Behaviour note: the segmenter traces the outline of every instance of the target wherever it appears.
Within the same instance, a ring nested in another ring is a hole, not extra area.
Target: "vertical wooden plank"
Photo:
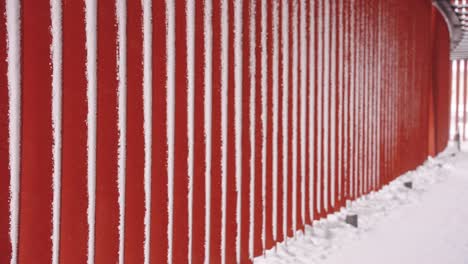
[[[222,195],[222,143],[222,102],[222,91],[223,67],[227,67],[222,62],[222,42],[221,35],[222,5],[221,1],[213,1],[213,12],[212,21],[213,39],[212,62],[213,69],[212,78],[212,127],[211,134],[212,146],[211,153],[212,157],[211,164],[211,207],[210,230],[210,250],[209,263],[221,263],[221,251],[222,213],[222,205],[221,201]]]
[[[262,84],[261,80],[262,68],[262,19],[265,14],[262,11],[262,1],[256,3],[255,8],[256,8],[255,15],[256,19],[255,24],[255,89],[255,99],[254,103],[255,111],[255,150],[254,155],[255,159],[254,184],[255,185],[254,192],[254,205],[255,209],[254,216],[254,255],[257,256],[263,253],[264,248],[263,237],[263,209],[262,186],[263,182],[262,175],[262,136],[263,132],[261,110],[262,112]]]
[[[50,30],[51,24],[51,11],[49,2],[44,1],[22,0],[21,4],[22,32],[22,48],[21,52],[22,68],[22,108],[21,147],[20,218],[18,263],[49,263],[52,258],[52,239],[52,221],[50,212],[52,212],[52,139],[52,73],[50,52],[51,38]]]
[[[284,68],[285,52],[284,44],[283,17],[284,1],[278,0],[277,3],[277,17],[278,25],[277,32],[278,40],[277,38],[278,48],[278,117],[277,121],[278,127],[278,139],[277,144],[278,148],[277,171],[278,171],[277,182],[277,237],[276,241],[284,241],[284,210],[285,206],[284,201],[284,173],[285,169],[283,164],[285,159],[284,150],[284,115],[283,117],[284,109],[283,96],[285,85],[285,81],[284,77],[287,70]]]
[[[0,256],[0,263],[9,263],[12,256],[12,242],[9,235],[10,229],[10,180],[11,176],[10,167],[10,154],[9,147],[10,143],[9,134],[9,124],[10,120],[9,115],[9,101],[8,80],[7,71],[8,73],[7,52],[6,5],[5,0],[0,0],[0,158],[0,176],[0,199],[0,242],[0,252],[4,252]]]
[[[266,131],[266,162],[265,166],[266,170],[265,211],[265,246],[267,250],[274,246],[273,235],[272,207],[273,205],[273,167],[272,165],[273,159],[273,92],[273,52],[272,48],[273,44],[273,38],[272,33],[273,29],[272,18],[272,8],[274,8],[274,2],[263,0],[266,7],[265,13],[266,27],[266,42],[264,47],[264,51],[266,55],[266,77],[265,75],[267,88],[266,117],[267,122]]]
[[[320,209],[319,201],[320,197],[319,196],[320,183],[319,179],[320,175],[319,164],[320,147],[319,138],[319,129],[320,125],[319,120],[319,113],[320,101],[318,100],[319,96],[319,78],[321,75],[319,68],[321,62],[319,58],[320,58],[321,54],[319,48],[321,44],[321,29],[319,26],[320,19],[319,15],[322,11],[319,9],[321,1],[314,5],[311,17],[311,23],[314,28],[314,41],[312,49],[316,56],[313,57],[314,63],[313,71],[314,77],[312,80],[313,87],[312,88],[312,92],[314,93],[314,97],[312,98],[314,107],[313,108],[313,139],[312,146],[314,158],[313,159],[313,167],[312,171],[313,175],[313,185],[312,192],[313,196],[312,200],[313,202],[313,212],[314,220],[319,219],[319,207]]]
[[[205,169],[206,171],[205,161],[206,157],[205,148],[206,141],[204,132],[206,119],[204,112],[205,93],[206,81],[204,77],[205,69],[204,57],[206,52],[204,44],[205,34],[204,27],[206,3],[200,1],[196,3],[195,16],[195,83],[194,106],[195,111],[194,122],[194,161],[193,196],[193,207],[196,209],[193,211],[192,238],[192,263],[202,263],[205,257],[204,238],[207,227],[205,221],[206,200],[205,199]]]
[[[187,50],[187,34],[186,9],[187,1],[175,1],[175,19],[176,23],[175,36],[175,70],[175,83],[176,87],[175,92],[175,115],[174,168],[174,198],[173,219],[174,223],[173,236],[173,253],[172,263],[184,263],[188,262],[188,244],[189,240],[188,219],[188,136],[188,99]],[[204,241],[204,237],[199,238]]]
[[[304,202],[303,206],[304,210],[303,214],[304,216],[304,225],[308,225],[312,224],[311,210],[311,199],[310,184],[313,176],[312,169],[313,164],[310,159],[312,155],[311,151],[313,143],[310,138],[312,114],[310,101],[313,100],[311,88],[312,84],[310,73],[312,67],[311,63],[312,63],[310,52],[311,52],[310,47],[311,44],[310,35],[314,33],[313,29],[311,27],[311,20],[309,0],[301,2],[302,7],[301,12],[304,25],[302,26],[301,33],[301,46],[303,46],[301,56],[305,56],[304,60],[305,68],[301,69],[305,71],[304,76],[305,93],[304,104],[304,136],[303,153],[305,154],[303,167],[304,171],[304,186],[302,190],[304,197]]]
[[[86,124],[88,110],[87,106],[86,47],[85,1],[80,0],[76,1],[66,1],[62,3],[63,17],[62,33],[63,37],[63,45],[62,66],[63,76],[62,139],[61,217],[60,226],[60,263],[85,263],[87,259],[88,237],[87,204],[82,201],[87,201],[87,122]]]
[[[228,34],[229,45],[228,50],[228,73],[227,118],[227,189],[226,222],[225,263],[235,263],[237,256],[237,247],[236,243],[237,235],[237,217],[236,213],[237,203],[237,186],[236,177],[237,173],[236,162],[236,94],[236,87],[236,56],[240,56],[240,54],[236,54],[236,49],[235,40],[236,30],[242,30],[236,28],[235,10],[240,1],[228,1],[228,19],[229,17]]]
[[[249,242],[250,220],[250,191],[251,177],[255,176],[250,174],[251,170],[250,171],[251,148],[254,146],[250,140],[250,125],[252,121],[250,114],[250,107],[251,97],[256,95],[251,95],[251,87],[253,80],[255,77],[254,73],[250,71],[251,57],[256,55],[251,53],[251,47],[250,36],[251,28],[253,27],[251,18],[254,14],[252,12],[255,6],[253,1],[245,1],[243,4],[243,24],[242,32],[243,30],[242,41],[243,46],[242,53],[242,73],[243,77],[242,84],[242,98],[243,102],[242,109],[242,168],[241,207],[242,213],[240,238],[241,250],[240,255],[241,263],[245,263],[249,262]]]
[[[96,231],[95,262],[99,263],[103,262],[114,263],[118,262],[119,252],[119,216],[118,193],[117,179],[118,169],[118,143],[119,139],[118,118],[118,81],[117,76],[118,72],[117,65],[117,32],[116,3],[112,1],[103,1],[98,3],[97,14],[97,82],[98,87],[97,98],[97,138],[96,161],[96,220],[95,227]]]
[[[144,119],[144,100],[148,98],[143,98],[143,10],[142,1],[127,1],[127,26],[126,30],[127,40],[127,123],[126,188],[125,190],[126,194],[125,215],[130,216],[126,218],[125,225],[124,258],[126,263],[144,263],[144,255],[145,227],[144,223],[145,211],[145,187],[144,183],[145,165],[145,142]]]
[[[167,29],[166,24],[167,20],[166,5],[165,1],[153,1],[152,6],[152,92],[153,97],[152,118],[152,129],[153,133],[152,142],[152,159],[151,206],[150,251],[150,263],[167,263],[169,243],[168,236],[168,177],[167,164],[168,160],[167,125],[167,67]]]

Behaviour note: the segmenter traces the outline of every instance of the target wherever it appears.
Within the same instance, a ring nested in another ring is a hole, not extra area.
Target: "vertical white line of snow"
[[[250,54],[251,54],[249,63],[250,81],[250,91],[249,114],[250,123],[249,126],[250,155],[249,165],[250,167],[250,200],[249,233],[249,257],[253,260],[254,254],[254,241],[255,215],[255,144],[255,108],[256,86],[256,58],[255,54],[256,42],[256,34],[255,30],[256,26],[256,16],[255,12],[256,8],[256,2],[252,1],[250,5],[250,21],[249,44]]]
[[[336,27],[337,29],[336,20],[336,0],[334,0],[329,9],[330,10],[329,15],[331,18],[331,38],[330,61],[331,61],[330,66],[331,81],[329,94],[330,98],[331,110],[329,114],[331,119],[330,126],[330,144],[329,148],[330,154],[330,176],[331,174],[329,185],[330,183],[330,196],[331,200],[330,203],[333,207],[335,204],[335,189],[336,173],[335,169],[336,141],[336,117],[336,100],[337,96],[336,77]]]
[[[306,41],[306,26],[305,19],[307,15],[305,12],[305,0],[300,0],[300,67],[301,80],[300,85],[300,107],[301,105],[300,114],[300,149],[301,169],[300,167],[301,175],[301,186],[300,190],[301,194],[301,217],[302,223],[305,223],[305,209],[306,205],[305,196],[305,181],[306,173],[305,175],[306,161],[306,119],[307,85],[307,74],[306,68],[307,58],[306,54],[307,50]]]
[[[378,24],[377,28],[378,36],[378,54],[376,58],[376,61],[378,69],[377,81],[376,108],[376,133],[375,150],[376,154],[375,169],[375,181],[376,187],[379,187],[381,183],[380,178],[381,180],[380,173],[380,151],[381,133],[380,135],[381,130],[380,125],[381,127],[381,102],[380,98],[381,94],[381,90],[383,89],[383,85],[384,79],[382,75],[382,41],[383,43],[382,34],[382,27],[383,19],[382,4],[384,3],[378,3]]]
[[[297,136],[298,126],[297,122],[298,84],[298,27],[297,23],[298,11],[298,5],[297,0],[293,0],[292,9],[293,7],[292,14],[292,228],[295,233],[297,226],[297,160]]]
[[[240,263],[240,253],[241,243],[240,238],[242,214],[241,207],[242,173],[242,98],[242,62],[243,64],[242,55],[242,35],[243,33],[242,28],[243,20],[242,22],[243,2],[240,0],[236,0],[234,4],[234,77],[235,91],[234,89],[235,112],[235,143],[236,191],[237,195],[236,212],[236,222],[237,226],[236,243],[236,257],[237,263]]]
[[[53,228],[52,233],[52,264],[58,264],[59,260],[60,219],[60,209],[61,205],[60,201],[61,187],[61,157],[62,139],[61,135],[62,129],[62,49],[62,13],[61,2],[58,0],[51,0],[51,21],[52,19],[51,29],[52,41],[50,49],[52,64],[52,117],[53,139],[53,147],[52,151],[53,161],[53,168],[52,179],[53,183],[52,220],[52,224]]]
[[[462,118],[461,118],[463,111],[463,98],[464,89],[465,65],[464,60],[458,60],[459,66],[459,72],[458,79],[459,77],[458,84],[459,88],[458,99],[458,103],[456,106],[458,110],[458,121],[460,121],[456,123],[457,129],[461,135],[461,129],[460,125]]]
[[[151,195],[151,182],[152,154],[152,98],[152,45],[151,41],[152,35],[152,22],[151,7],[152,5],[151,0],[142,0],[143,14],[143,59],[144,57],[143,66],[144,70],[143,75],[143,92],[144,114],[144,149],[145,153],[144,178],[145,206],[144,225],[144,264],[149,264],[150,260],[149,258],[150,254],[150,243]],[[189,154],[190,152],[190,143],[189,145]]]
[[[341,177],[347,177],[345,183],[348,184],[350,177],[349,179],[348,167],[349,169],[348,156],[349,141],[348,132],[349,123],[348,121],[349,89],[349,62],[348,58],[349,50],[349,44],[348,40],[349,34],[348,30],[349,20],[347,12],[348,12],[348,9],[345,10],[343,5],[349,5],[349,3],[341,0],[340,3],[343,7],[340,11],[341,19],[342,41],[343,48],[341,64],[343,73],[342,82],[343,95],[342,98],[342,116],[341,114],[342,121],[343,133],[341,139],[343,148],[341,164],[342,164],[345,174],[341,173]],[[342,186],[340,184],[341,188],[341,192],[345,206],[347,198],[344,194],[348,194],[346,185]]]
[[[125,187],[126,181],[125,177],[126,173],[126,115],[127,95],[126,72],[126,0],[116,0],[116,10],[118,33],[118,49],[117,54],[118,80],[118,122],[119,134],[118,157],[118,176],[119,208],[119,263],[124,264],[124,243],[125,239],[124,235],[125,217]]]
[[[456,99],[456,89],[457,89],[455,81],[452,81],[452,91],[451,102],[452,102],[450,107],[451,111],[451,130],[451,137],[449,138],[454,138],[456,131],[455,118],[455,110],[456,104],[454,103]],[[457,62],[456,60],[452,60],[452,80],[455,80],[457,72]]]
[[[174,140],[175,110],[175,51],[175,3],[169,0],[166,4],[166,15],[167,19],[166,23],[167,31],[166,47],[167,51],[167,108],[167,134],[168,156],[167,170],[168,176],[168,228],[167,232],[168,238],[168,262],[172,264],[172,258],[174,245],[173,244],[173,230],[174,226],[173,219],[174,191]]]
[[[309,7],[309,22],[307,26],[307,29],[309,33],[309,46],[307,47],[309,50],[309,82],[308,86],[309,92],[309,112],[308,110],[309,118],[308,122],[309,130],[309,147],[309,164],[310,168],[309,173],[309,201],[307,201],[309,204],[309,216],[312,222],[314,218],[314,202],[315,204],[314,195],[314,177],[317,177],[314,173],[314,157],[315,149],[318,147],[314,145],[315,123],[314,119],[315,109],[315,68],[316,66],[315,61],[316,57],[315,52],[315,33],[316,35],[315,27],[315,23],[316,19],[314,15],[315,5],[315,1],[309,1],[310,6]]]
[[[268,57],[267,50],[267,13],[266,0],[261,0],[261,14],[262,12],[261,21],[261,74],[260,78],[261,84],[261,100],[262,112],[261,116],[262,124],[262,155],[261,159],[262,165],[262,229],[262,239],[263,249],[267,248],[266,247],[266,204],[266,162],[267,126],[267,103],[268,99],[267,95],[267,91],[269,88],[267,82],[267,55]]]
[[[288,160],[287,156],[288,154],[288,92],[289,88],[288,83],[289,53],[288,20],[289,15],[288,0],[282,0],[282,11],[281,9],[282,23],[281,27],[282,35],[282,50],[283,58],[282,56],[283,74],[282,79],[283,83],[282,112],[282,125],[283,161],[282,159],[283,165],[283,236],[286,242],[287,240],[287,213],[288,205],[287,201],[288,179],[288,168],[287,170]]]
[[[228,25],[229,21],[228,16],[228,0],[222,0],[221,5],[221,75],[222,73],[221,80],[221,134],[222,156],[221,167],[222,189],[222,219],[221,242],[221,251],[222,259],[221,257],[222,264],[226,264],[226,225],[227,195],[227,125],[228,111],[227,107],[228,95],[227,96],[228,88],[228,43]]]
[[[273,143],[272,150],[273,154],[272,159],[273,167],[272,165],[273,189],[272,187],[273,193],[272,220],[273,230],[273,238],[276,242],[277,238],[278,196],[278,134],[279,126],[278,122],[279,110],[279,100],[278,93],[279,69],[278,71],[279,62],[278,51],[279,53],[278,29],[279,25],[278,16],[278,2],[279,1],[275,0],[272,5],[272,13],[273,29],[272,40],[273,48],[272,61],[273,65],[272,68],[273,82],[272,86],[273,121]]]
[[[337,88],[339,101],[338,129],[338,159],[337,170],[338,190],[334,190],[339,194],[340,199],[343,199],[343,186],[341,185],[342,181],[342,167],[344,167],[343,156],[343,127],[343,122],[345,119],[343,108],[344,102],[343,92],[345,88],[343,75],[343,69],[344,65],[343,60],[344,43],[343,32],[344,28],[343,23],[343,0],[338,0],[339,9],[338,10],[338,17],[339,21],[337,26],[339,30],[339,41],[338,54],[339,58],[338,73],[339,77],[338,81],[339,85]]]
[[[96,1],[90,0],[86,0],[86,47],[87,53],[86,72],[88,84],[87,89],[87,98],[88,104],[87,123],[88,127],[87,136],[88,166],[87,168],[88,182],[88,206],[87,210],[89,231],[88,238],[88,256],[87,263],[90,264],[94,263],[95,249],[95,212],[96,190],[96,126],[97,104],[97,80],[96,76],[97,62],[97,58],[96,35],[97,25],[96,21],[97,17],[97,5]]]
[[[20,137],[21,133],[21,73],[20,60],[21,52],[20,48],[21,36],[20,30],[21,26],[20,13],[20,5],[19,0],[6,0],[7,54],[8,68],[7,72],[9,104],[9,150],[10,184],[10,203],[9,207],[10,219],[9,218],[10,227],[9,234],[12,247],[12,256],[9,264],[17,264],[18,239],[19,203],[20,179],[20,149],[21,141]]]
[[[187,122],[188,129],[187,133],[188,143],[188,201],[188,229],[189,233],[188,235],[189,239],[188,244],[188,263],[191,264],[192,260],[193,240],[192,236],[193,222],[193,182],[194,160],[194,92],[195,87],[194,83],[195,73],[195,25],[195,0],[187,0],[186,5],[186,21],[187,37],[186,41],[187,47],[187,116]]]
[[[354,148],[355,142],[355,129],[354,124],[355,105],[354,101],[355,95],[355,49],[354,28],[355,24],[354,19],[354,0],[351,0],[349,4],[350,4],[350,21],[349,19],[350,27],[349,37],[350,61],[349,65],[350,69],[349,77],[350,79],[349,94],[349,114],[350,118],[349,125],[350,127],[348,136],[349,140],[350,156],[348,160],[350,168],[349,170],[350,196],[352,197],[354,193],[355,187],[354,181],[355,177],[355,162],[354,164],[355,158]]]
[[[324,91],[323,90],[324,95],[323,99],[324,103],[324,112],[323,119],[324,117],[323,137],[324,145],[323,152],[324,157],[323,160],[324,171],[323,178],[324,184],[323,197],[324,207],[327,211],[328,207],[328,186],[329,182],[328,175],[328,155],[329,147],[328,143],[329,131],[329,108],[330,80],[330,45],[329,40],[330,28],[330,5],[329,1],[325,0],[324,3],[324,8],[325,12],[324,17],[324,47],[323,51],[324,55],[324,81],[323,85]]]
[[[206,203],[205,218],[205,263],[209,264],[210,248],[210,236],[211,226],[210,222],[211,208],[211,153],[212,138],[211,136],[212,120],[212,33],[212,4],[211,0],[206,0],[204,7],[204,32],[205,30],[204,39],[204,63],[205,67],[204,76],[205,82],[204,93],[204,100],[205,132],[204,130],[206,144],[205,145],[205,199]]]
[[[317,106],[317,148],[318,148],[317,155],[317,164],[316,162],[317,170],[317,189],[316,187],[317,195],[317,200],[316,202],[317,212],[321,213],[321,209],[322,197],[323,191],[321,187],[321,184],[323,180],[322,165],[322,146],[323,142],[322,137],[322,131],[323,123],[322,125],[323,115],[322,117],[323,100],[322,96],[323,90],[323,51],[324,53],[323,44],[324,39],[323,32],[324,34],[323,19],[324,19],[323,12],[324,5],[323,2],[325,0],[319,0],[318,4],[317,29],[317,33],[318,37],[317,42],[317,84],[317,100],[316,98]]]

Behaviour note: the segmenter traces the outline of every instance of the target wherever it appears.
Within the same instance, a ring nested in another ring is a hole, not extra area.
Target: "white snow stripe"
[[[330,37],[330,15],[329,8],[330,10],[330,5],[329,1],[325,0],[323,8],[325,12],[324,15],[324,45],[323,49],[324,57],[324,65],[323,72],[324,70],[323,85],[323,102],[324,108],[323,119],[323,165],[323,184],[324,188],[322,194],[323,192],[323,205],[326,211],[328,208],[328,187],[329,183],[328,174],[328,157],[329,147],[328,143],[329,131],[329,109],[330,79]]]
[[[330,86],[329,90],[330,102],[330,107],[331,109],[329,115],[331,120],[330,123],[330,141],[331,143],[329,147],[330,156],[330,178],[329,182],[330,186],[330,199],[329,203],[333,206],[335,205],[335,196],[336,192],[335,188],[336,176],[335,164],[336,148],[336,117],[336,100],[337,96],[336,91],[337,91],[336,76],[336,30],[337,27],[336,22],[336,0],[335,0],[330,7],[331,27],[331,35],[330,58]]]
[[[88,194],[88,206],[87,210],[89,234],[88,235],[88,256],[87,263],[90,264],[94,263],[95,249],[95,223],[96,189],[96,124],[97,102],[97,80],[96,76],[97,50],[96,43],[97,35],[96,31],[97,27],[96,25],[97,11],[96,1],[90,0],[86,0],[86,47],[87,53],[86,74],[88,83],[87,84],[87,99],[88,103],[87,124],[88,128],[87,135],[87,144],[88,160],[87,164]]]
[[[187,109],[188,129],[187,134],[188,142],[188,203],[189,201],[188,210],[188,229],[189,233],[188,250],[188,260],[189,264],[192,264],[193,237],[192,239],[193,229],[193,182],[194,160],[194,109],[195,75],[195,26],[195,0],[187,0],[186,4],[186,8],[187,48]]]
[[[167,135],[168,157],[167,167],[168,179],[168,227],[167,231],[168,239],[168,247],[167,258],[169,263],[172,263],[172,257],[174,245],[173,244],[173,231],[174,225],[173,220],[174,198],[174,149],[175,103],[175,34],[175,3],[169,0],[166,4],[166,27],[167,33],[166,44],[167,66],[166,64],[167,74]]]
[[[321,211],[322,193],[322,189],[320,188],[323,176],[321,171],[322,165],[322,143],[323,145],[322,136],[322,126],[323,128],[322,119],[322,112],[323,100],[322,96],[323,90],[323,34],[323,0],[319,0],[318,3],[317,29],[318,41],[317,45],[318,49],[317,54],[317,100],[316,99],[317,105],[317,146],[318,150],[317,153],[317,164],[316,162],[317,170],[317,189],[316,187],[317,195],[316,207],[319,214]]]
[[[288,179],[288,171],[287,167],[288,157],[288,98],[289,82],[288,78],[289,60],[289,40],[288,17],[289,15],[288,0],[282,0],[282,8],[281,12],[282,20],[281,30],[282,34],[282,69],[283,67],[282,76],[283,93],[282,102],[282,136],[283,152],[282,154],[283,158],[282,163],[283,161],[283,237],[287,242],[287,215],[288,205],[287,201]]]
[[[20,14],[20,4],[19,0],[6,0],[7,54],[8,67],[7,71],[9,106],[9,156],[10,178],[10,193],[9,216],[9,223],[10,227],[9,234],[12,247],[12,256],[9,264],[17,264],[18,246],[19,202],[20,182],[20,173],[21,121],[21,70],[20,63],[21,53],[20,49],[21,36],[20,31],[21,27]]]
[[[267,120],[268,120],[267,113],[268,90],[267,77],[267,58],[268,54],[267,47],[267,6],[266,0],[262,0],[261,3],[261,14],[262,12],[261,21],[261,74],[260,78],[261,84],[261,105],[262,135],[262,144],[261,142],[262,150],[261,159],[262,169],[262,173],[261,177],[262,181],[262,239],[263,251],[266,247],[266,180],[266,158],[267,131],[268,127]]]
[[[205,261],[206,264],[210,263],[210,236],[211,226],[210,222],[211,208],[211,152],[212,138],[211,134],[212,122],[212,51],[212,4],[211,0],[206,0],[204,3],[204,51],[205,49],[204,58],[204,68],[205,66],[204,75],[205,83],[204,92],[204,111],[205,123],[204,127],[205,141],[205,200],[206,204],[205,211]]]
[[[250,200],[249,233],[249,256],[252,260],[254,256],[254,244],[255,212],[255,144],[255,129],[256,117],[255,113],[256,83],[256,55],[255,57],[256,39],[256,1],[251,1],[250,10],[250,21],[249,44],[250,54],[251,54],[249,63],[250,81],[250,91],[249,114],[250,123],[249,126],[250,155],[249,165],[250,167]]]
[[[62,46],[62,27],[61,23],[62,19],[62,10],[60,0],[51,0],[51,18],[52,22],[51,29],[52,40],[51,49],[52,69],[53,67],[52,80],[52,118],[53,140],[52,155],[53,160],[52,187],[53,191],[52,212],[52,264],[58,264],[59,260],[60,221],[60,213],[61,201],[60,197],[61,191],[61,158],[62,138],[61,134],[62,126]]]
[[[118,76],[118,124],[119,134],[118,157],[118,190],[119,198],[118,196],[119,204],[119,263],[124,264],[124,246],[125,236],[124,232],[125,220],[125,206],[126,164],[126,123],[127,95],[126,72],[126,0],[116,0],[117,35],[118,41],[117,43],[118,47],[117,60]]]
[[[151,42],[152,34],[151,9],[151,0],[142,0],[143,14],[143,69],[144,67],[143,76],[143,93],[144,115],[144,150],[145,154],[144,173],[145,210],[144,221],[144,264],[149,264],[150,260],[150,230],[151,222],[150,224],[151,214],[151,188],[152,148],[152,78],[152,46]]]

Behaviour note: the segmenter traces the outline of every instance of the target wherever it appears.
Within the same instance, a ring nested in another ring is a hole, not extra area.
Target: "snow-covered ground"
[[[290,238],[287,244],[281,242],[276,249],[268,251],[266,255],[255,259],[254,264],[291,263],[343,264],[376,264],[411,264],[419,263],[430,264],[461,264],[468,263],[468,145],[465,145],[465,152],[454,154],[456,150],[450,147],[436,158],[430,159],[416,170],[403,175],[381,190],[349,204],[348,208],[306,228],[305,234],[297,233],[296,238]],[[345,215],[350,212],[359,214],[359,227],[355,228],[344,223]],[[406,189],[402,183],[413,180],[413,189]]]

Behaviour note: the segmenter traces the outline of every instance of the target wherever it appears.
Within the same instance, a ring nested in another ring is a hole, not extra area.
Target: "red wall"
[[[18,263],[85,263],[88,259],[100,263],[143,263],[148,260],[152,263],[202,263],[205,259],[212,263],[247,263],[312,222],[343,208],[347,202],[374,191],[443,150],[448,143],[451,65],[449,59],[449,35],[443,19],[427,0],[368,1],[364,0],[190,1],[145,1],[100,1],[94,7],[84,0],[56,1],[58,9],[52,9],[48,1],[21,0],[20,20],[9,20],[21,24],[21,31],[6,32],[6,18],[14,14],[5,11],[5,1],[0,1],[0,111],[0,263],[8,263],[17,248]],[[21,76],[8,73],[7,54],[21,61]],[[22,37],[18,55],[6,46],[12,34]],[[9,125],[20,125],[20,144],[10,144],[12,132]],[[21,164],[19,173],[10,166],[10,157],[19,157]],[[13,104],[13,90],[21,92],[20,105]],[[20,207],[10,205],[16,186]],[[19,228],[10,225],[11,216],[19,217]],[[21,110],[21,116],[8,116],[12,109]],[[52,10],[58,11],[58,21],[53,21]],[[22,84],[11,82],[18,77]]]

